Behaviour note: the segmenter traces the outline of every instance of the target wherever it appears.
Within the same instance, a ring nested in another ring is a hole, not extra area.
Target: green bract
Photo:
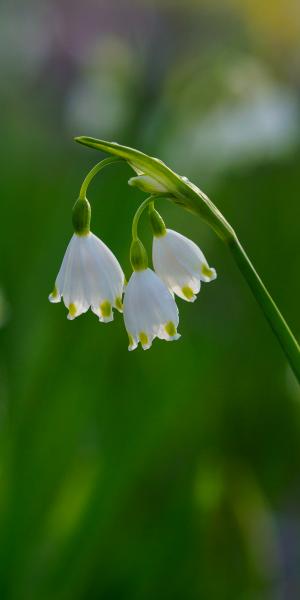
[[[139,189],[148,193],[164,195],[168,194],[168,189],[157,180],[152,177],[148,175],[138,175],[138,176],[130,178],[128,182],[132,187],[136,187]]]

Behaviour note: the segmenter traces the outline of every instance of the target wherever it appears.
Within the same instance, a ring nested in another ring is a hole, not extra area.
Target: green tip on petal
[[[148,345],[149,342],[147,334],[144,332],[140,332],[139,337],[140,343],[141,341],[142,346],[144,346]]]
[[[71,303],[69,306],[69,313],[71,317],[75,317],[77,311],[76,306],[74,303]]]
[[[201,266],[201,272],[203,276],[210,278],[214,275],[214,271],[207,266],[207,265],[203,263]]]
[[[176,335],[177,331],[175,326],[173,322],[171,321],[165,325],[165,330],[167,334],[171,337],[174,337]]]
[[[190,300],[194,297],[194,293],[192,289],[188,286],[183,286],[181,292],[182,290],[183,295],[189,300]]]
[[[58,291],[56,287],[57,286],[54,286],[53,290],[50,295],[51,295],[52,298],[55,299],[58,297]]]
[[[118,311],[122,312],[123,308],[122,298],[121,297],[117,297],[115,300],[115,305]]]
[[[128,332],[129,347],[132,347],[134,345],[134,341],[132,335],[129,333]]]
[[[100,304],[100,309],[102,317],[110,317],[112,309],[110,302],[106,300]]]

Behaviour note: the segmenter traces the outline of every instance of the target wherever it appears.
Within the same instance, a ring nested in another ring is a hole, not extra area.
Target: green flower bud
[[[74,205],[72,213],[72,219],[74,230],[77,235],[83,235],[81,236],[87,235],[90,231],[91,209],[90,205],[87,199],[78,198]]]
[[[148,265],[148,258],[146,250],[142,242],[138,239],[132,241],[130,252],[130,259],[132,267],[134,271],[141,271],[147,269]]]
[[[169,193],[167,188],[156,179],[148,175],[143,174],[136,177],[129,178],[128,184],[131,186],[136,187],[145,192],[153,194],[161,194],[165,195]]]

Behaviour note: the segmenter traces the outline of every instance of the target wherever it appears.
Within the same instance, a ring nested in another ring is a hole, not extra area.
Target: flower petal
[[[156,272],[165,283],[170,290],[183,299],[190,302],[195,301],[196,297],[200,290],[202,281],[208,282],[216,278],[216,273],[215,269],[210,269],[202,252],[196,244],[184,236],[168,228],[165,235],[160,237],[154,237],[153,242],[153,263]]]
[[[133,273],[126,288],[124,300],[124,319],[130,342],[129,349],[133,350],[140,342],[144,350],[150,348],[153,340],[156,336],[167,340],[178,339],[177,328],[179,320],[178,310],[174,298],[160,278],[150,269],[146,269],[142,271],[137,271]]]
[[[106,245],[91,232],[86,235],[73,235],[66,251],[56,282],[55,289],[49,297],[50,302],[58,302],[62,297],[65,304],[69,310],[68,319],[72,320],[76,317],[85,312],[91,307],[103,323],[113,320],[112,307],[117,306],[118,310],[122,310],[122,298],[124,282],[124,275],[116,258]]]

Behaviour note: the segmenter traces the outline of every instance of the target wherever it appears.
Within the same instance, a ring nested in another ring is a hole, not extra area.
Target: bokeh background
[[[299,389],[280,348],[225,247],[199,219],[161,200],[160,209],[168,225],[196,241],[218,273],[217,281],[204,287],[193,306],[179,300],[181,341],[175,343],[155,342],[150,352],[127,352],[127,338],[120,314],[111,325],[101,325],[92,313],[68,323],[64,305],[51,306],[47,300],[71,233],[71,210],[86,172],[104,155],[73,143],[73,135],[88,135],[131,145],[160,158],[201,187],[211,197],[237,231],[255,265],[296,335],[300,334],[299,308],[300,86],[300,4],[294,0],[168,0],[102,0],[71,1],[18,0],[2,6],[0,24],[1,112],[0,422],[0,600],[198,600],[295,600],[300,597],[300,418]],[[109,167],[90,187],[89,196],[93,209],[93,230],[113,249],[129,277],[130,220],[144,195],[126,185],[131,172],[123,165]],[[149,226],[145,218],[140,230],[150,249]]]

